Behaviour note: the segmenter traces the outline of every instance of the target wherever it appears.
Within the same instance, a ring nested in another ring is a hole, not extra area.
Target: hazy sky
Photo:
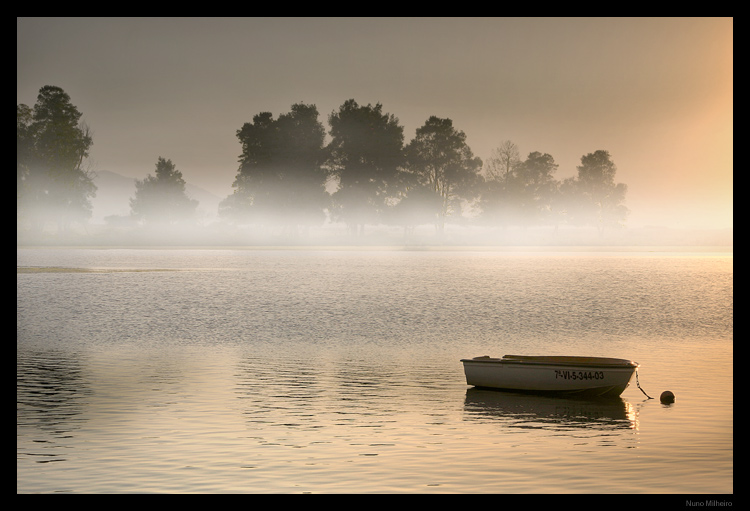
[[[533,150],[551,154],[559,165],[557,179],[575,175],[581,156],[599,149],[608,150],[618,168],[616,179],[628,185],[629,225],[728,227],[733,225],[733,18],[17,18],[17,102],[32,106],[42,85],[62,86],[94,132],[91,154],[92,170],[109,170],[141,179],[153,173],[158,156],[171,159],[187,180],[223,197],[231,193],[241,148],[235,132],[256,114],[267,110],[278,116],[299,101],[316,104],[327,131],[327,116],[350,97],[362,104],[382,102],[384,110],[398,117],[405,130],[405,144],[431,115],[452,118],[455,127],[465,132],[471,149],[484,160],[504,139],[517,143],[524,158]]]

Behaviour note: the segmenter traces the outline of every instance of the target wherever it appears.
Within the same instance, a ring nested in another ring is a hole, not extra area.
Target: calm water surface
[[[42,492],[469,493],[733,493],[733,258],[732,253],[576,252],[240,250],[17,249],[17,492]],[[513,353],[609,356],[637,360],[640,384],[651,400],[633,382],[619,400],[602,402],[535,397],[479,390],[466,386],[459,358]],[[673,405],[661,405],[657,396],[666,389],[678,396]]]

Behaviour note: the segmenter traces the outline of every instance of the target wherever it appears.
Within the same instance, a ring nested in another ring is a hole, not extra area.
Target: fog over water
[[[186,194],[199,202],[193,221],[183,225],[158,226],[154,225],[140,226],[130,221],[130,202],[135,190],[135,180],[110,171],[96,172],[97,196],[92,199],[92,218],[84,224],[74,225],[69,233],[60,234],[53,224],[48,224],[44,233],[33,234],[19,231],[19,244],[136,245],[296,245],[425,247],[433,246],[616,246],[729,247],[733,245],[733,229],[690,229],[659,226],[630,227],[599,233],[592,227],[561,226],[507,227],[489,227],[465,222],[448,224],[443,235],[436,233],[434,225],[423,224],[406,233],[403,227],[379,224],[366,226],[362,236],[352,237],[345,224],[326,220],[319,225],[292,235],[279,226],[268,225],[264,227],[231,225],[218,217],[218,206],[222,198],[199,186],[187,183]]]

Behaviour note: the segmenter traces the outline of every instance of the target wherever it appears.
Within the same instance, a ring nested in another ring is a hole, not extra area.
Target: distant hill
[[[130,205],[129,201],[135,194],[135,179],[111,171],[103,170],[95,172],[96,176],[94,180],[97,187],[96,197],[92,199],[93,212],[91,222],[97,224],[104,223],[105,218],[112,215],[129,216],[130,212]],[[190,198],[200,201],[197,211],[199,218],[212,219],[217,216],[218,204],[223,199],[200,187],[186,183],[186,193]]]

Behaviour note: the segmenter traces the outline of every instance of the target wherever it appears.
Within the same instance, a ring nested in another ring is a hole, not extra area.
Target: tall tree
[[[170,160],[166,160],[159,156],[156,165],[155,175],[149,175],[143,180],[136,180],[136,189],[135,196],[130,199],[131,215],[150,224],[173,224],[193,219],[199,201],[189,198],[185,192],[185,183],[182,174]]]
[[[387,207],[389,198],[393,193],[399,169],[403,164],[403,128],[395,116],[383,112],[382,104],[361,106],[352,98],[329,116],[331,142],[328,147],[330,157],[328,163],[332,176],[338,180],[338,189],[333,195],[334,219],[345,221],[352,233],[358,233],[366,224],[376,222]]]
[[[516,182],[515,191],[519,196],[518,205],[518,219],[522,225],[537,225],[556,221],[552,216],[559,184],[554,177],[554,173],[558,167],[551,155],[536,151],[530,153],[525,161],[518,164],[514,171],[514,177]]]
[[[555,221],[553,213],[556,203],[559,186],[553,175],[558,167],[551,155],[535,151],[530,153],[523,162],[518,156],[518,147],[513,143],[507,140],[494,150],[484,169],[487,180],[482,192],[481,207],[484,224],[503,227],[513,225],[525,227],[542,224]]]
[[[239,170],[233,186],[235,192],[222,202],[220,208],[221,214],[240,222],[251,222],[279,227],[289,233],[296,233],[299,227],[306,228],[323,222],[330,198],[325,188],[327,173],[325,169],[324,128],[318,119],[319,115],[316,106],[299,103],[292,105],[290,113],[280,115],[275,121],[271,112],[263,112],[253,117],[253,123],[246,123],[236,132],[242,147]]]
[[[564,181],[561,187],[568,217],[572,223],[579,225],[591,225],[596,227],[600,233],[609,228],[622,227],[629,211],[624,204],[627,188],[625,184],[615,183],[616,167],[608,151],[599,150],[581,157],[581,165],[577,167],[577,176]]]
[[[481,178],[479,172],[482,166],[481,158],[475,157],[466,142],[466,136],[463,131],[456,130],[451,119],[432,116],[417,130],[415,137],[406,147],[407,165],[408,170],[417,176],[419,184],[428,188],[440,198],[439,209],[435,212],[436,226],[439,232],[443,231],[447,217],[460,210],[461,200],[471,200],[476,196]]]
[[[490,157],[484,163],[483,169],[485,184],[481,192],[480,207],[482,214],[482,221],[491,226],[500,226],[504,227],[517,223],[517,213],[521,206],[522,194],[518,192],[519,184],[516,173],[518,167],[521,163],[518,146],[510,140],[502,141],[498,147],[492,150]]]
[[[493,150],[489,159],[485,162],[484,169],[486,179],[491,181],[506,182],[512,178],[516,166],[521,163],[518,146],[511,141],[506,140]]]
[[[55,219],[60,231],[65,231],[73,221],[80,221],[90,218],[92,208],[90,200],[96,193],[92,175],[83,168],[83,163],[93,142],[90,130],[80,119],[82,115],[72,103],[68,94],[58,86],[47,86],[41,87],[33,110],[22,104],[17,106],[17,215],[39,228],[48,220]]]
[[[33,134],[31,130],[31,125],[33,117],[33,113],[31,108],[24,104],[17,104],[17,215],[20,213],[23,200],[25,200],[24,193],[28,188],[28,181],[30,174],[30,166],[32,163],[34,144]]]

